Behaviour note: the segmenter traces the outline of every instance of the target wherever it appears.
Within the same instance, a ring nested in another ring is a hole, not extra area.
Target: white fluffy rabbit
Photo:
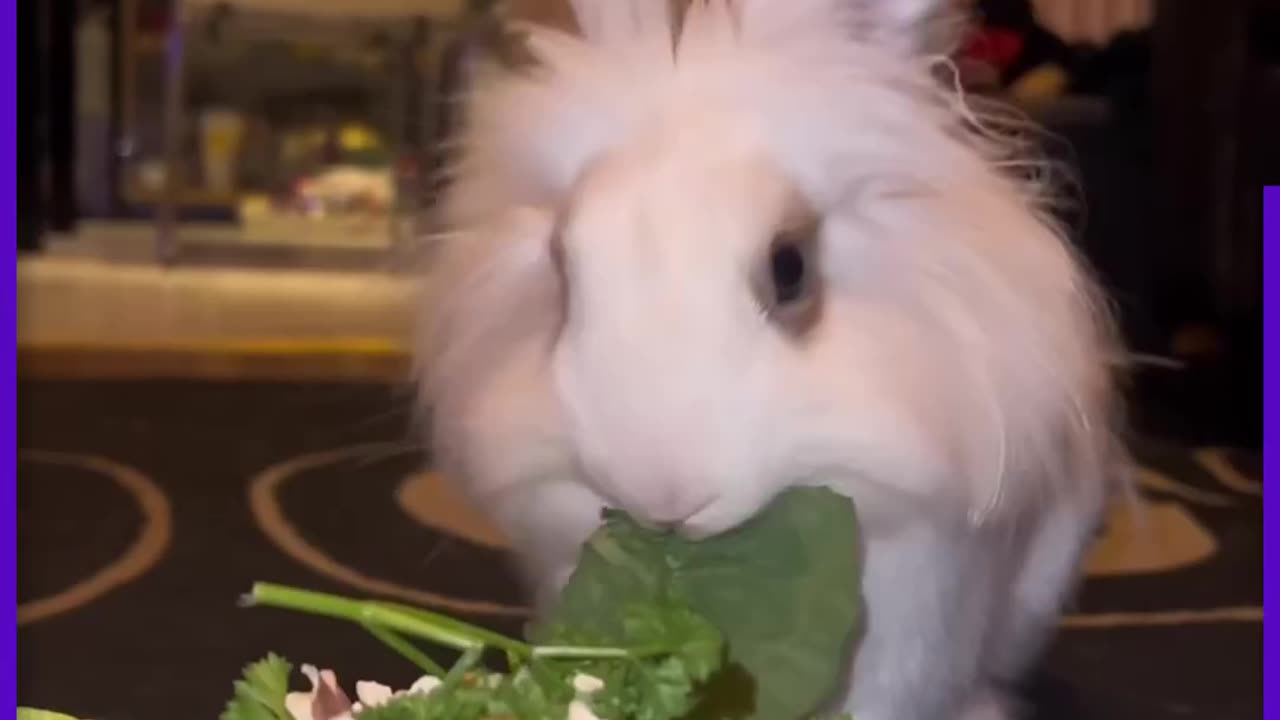
[[[827,484],[855,499],[865,534],[866,623],[840,704],[862,720],[998,719],[1011,715],[997,689],[1020,678],[1052,630],[1114,481],[1117,458],[1111,372],[1112,330],[1089,277],[1042,211],[1043,185],[1012,176],[1020,166],[1007,144],[978,129],[957,92],[937,80],[927,29],[942,9],[930,0],[573,0],[577,29],[525,28],[526,65],[483,73],[469,96],[456,166],[443,208],[449,229],[426,308],[421,348],[423,403],[431,408],[436,459],[504,528],[544,592],[561,585],[605,505],[697,537],[722,532],[750,517],[786,485]]]

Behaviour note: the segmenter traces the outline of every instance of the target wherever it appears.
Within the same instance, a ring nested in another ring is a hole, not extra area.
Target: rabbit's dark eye
[[[770,260],[770,268],[774,291],[775,302],[780,305],[795,302],[803,297],[806,271],[806,261],[803,251],[795,243],[783,242],[772,249]]]
[[[758,303],[769,319],[777,326],[791,332],[799,332],[810,326],[816,317],[820,292],[819,271],[817,254],[818,238],[818,221],[813,221],[800,224],[778,233],[769,245],[753,282]]]

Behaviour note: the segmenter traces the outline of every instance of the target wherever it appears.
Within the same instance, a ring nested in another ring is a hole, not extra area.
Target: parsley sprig
[[[645,528],[619,513],[608,513],[603,526],[584,546],[578,566],[553,611],[521,641],[426,609],[381,601],[361,600],[266,583],[255,585],[245,604],[317,615],[358,624],[424,672],[444,681],[428,695],[408,695],[358,714],[357,720],[566,720],[574,704],[605,720],[797,720],[814,716],[829,701],[843,675],[859,617],[857,526],[851,501],[826,489],[805,488],[784,492],[755,518],[729,533],[696,542]],[[271,714],[283,706],[282,661],[250,666],[222,720],[299,720]],[[459,655],[452,667],[443,667],[418,648],[419,641],[450,649]],[[508,658],[502,673],[482,666],[484,651],[499,651]],[[583,675],[602,681],[602,687],[585,698],[573,683]]]
[[[363,626],[392,649],[444,683],[428,696],[409,695],[360,713],[360,720],[491,720],[563,720],[578,695],[572,679],[583,674],[602,681],[602,689],[590,697],[590,705],[599,717],[611,720],[675,720],[682,717],[697,703],[696,689],[722,666],[725,656],[722,635],[710,623],[683,607],[639,604],[626,609],[622,621],[627,630],[620,642],[606,643],[588,633],[567,628],[547,631],[548,643],[527,643],[424,609],[384,602],[361,600],[268,583],[258,583],[243,600],[245,606],[274,608],[346,621]],[[221,720],[293,720],[283,708],[290,665],[274,655],[248,668]],[[424,641],[459,652],[458,660],[448,670],[431,661],[412,641]],[[484,650],[501,650],[509,660],[507,672],[496,672],[479,665]]]

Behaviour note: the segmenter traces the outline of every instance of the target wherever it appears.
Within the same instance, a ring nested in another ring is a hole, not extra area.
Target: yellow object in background
[[[272,210],[270,197],[263,194],[254,193],[242,195],[239,202],[239,218],[243,221],[251,221],[269,216]]]
[[[1056,65],[1049,64],[1039,66],[1026,73],[1011,85],[1009,91],[1010,95],[1017,101],[1029,104],[1041,103],[1058,98],[1066,92],[1069,84],[1069,76],[1063,68]]]
[[[312,127],[293,131],[286,133],[282,140],[282,155],[285,162],[289,164],[299,163],[322,153],[327,140],[327,135],[324,129]]]
[[[344,152],[354,153],[379,149],[382,143],[376,132],[367,126],[352,123],[342,127],[339,134],[339,145]]]
[[[17,711],[17,720],[76,720],[71,716],[43,710],[19,707]]]
[[[201,153],[204,181],[207,188],[215,192],[230,192],[235,189],[239,155],[246,130],[246,119],[238,112],[234,110],[211,108],[200,113]]]

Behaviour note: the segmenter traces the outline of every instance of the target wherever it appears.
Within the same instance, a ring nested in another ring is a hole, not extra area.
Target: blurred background
[[[18,297],[22,691],[28,701],[102,719],[214,713],[231,678],[257,648],[298,655],[332,653],[332,639],[235,612],[233,599],[255,579],[268,579],[437,604],[443,596],[503,628],[521,615],[499,540],[430,473],[408,383],[414,278],[429,274],[433,204],[469,63],[491,48],[497,3],[472,0],[29,0],[19,3]],[[1280,183],[1280,2],[1273,0],[958,0],[972,24],[955,58],[966,89],[1015,104],[1047,129],[1043,149],[1077,174],[1080,201],[1063,208],[1075,241],[1109,290],[1132,351],[1134,436],[1152,497],[1173,503],[1156,523],[1167,553],[1153,561],[1125,544],[1086,589],[1082,609],[1103,616],[1195,609],[1208,619],[1157,637],[1089,620],[1055,652],[1046,696],[1064,717],[1252,719],[1260,713],[1260,572],[1261,316],[1261,185]],[[356,634],[344,656],[365,675],[402,672]],[[518,13],[550,19],[564,12],[564,0],[519,0]],[[1134,685],[1114,679],[1136,666],[1150,671]],[[196,650],[193,673],[172,661]]]
[[[20,337],[25,368],[35,371],[98,352],[98,361],[166,350],[294,341],[349,355],[401,356],[408,326],[403,274],[423,269],[433,199],[453,116],[450,98],[464,78],[468,55],[483,52],[495,3],[475,0],[43,0],[21,4]],[[1260,425],[1260,184],[1280,174],[1280,78],[1274,0],[1232,0],[1213,4],[1168,0],[958,0],[975,22],[959,58],[969,90],[1000,96],[1021,106],[1050,131],[1045,149],[1077,172],[1084,201],[1069,216],[1076,240],[1112,292],[1134,352],[1145,362],[1139,385],[1159,385],[1158,402],[1185,412],[1185,431],[1257,442]],[[538,17],[563,11],[563,0],[520,0],[520,13]]]

